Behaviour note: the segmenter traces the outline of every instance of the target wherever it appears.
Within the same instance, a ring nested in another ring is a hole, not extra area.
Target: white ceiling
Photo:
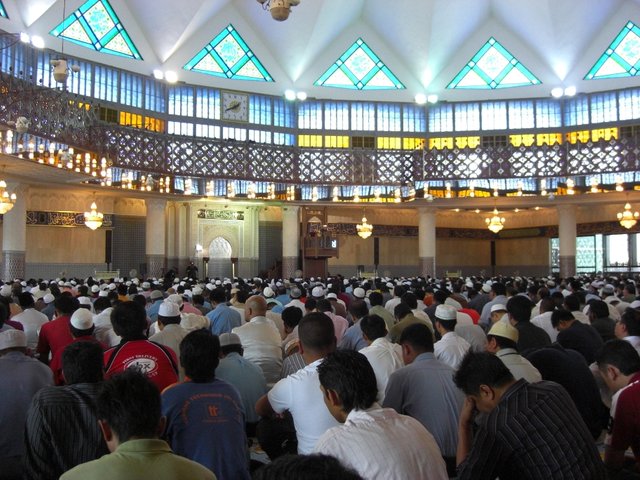
[[[64,48],[69,54],[147,74],[156,68],[178,71],[182,82],[279,95],[289,88],[306,91],[310,97],[361,100],[411,101],[417,92],[437,93],[441,99],[450,101],[548,96],[552,87],[575,85],[580,93],[640,85],[640,78],[586,81],[581,80],[628,20],[640,25],[640,0],[302,0],[286,22],[277,22],[254,0],[109,0],[145,61],[139,61],[103,54],[66,42]],[[490,36],[494,37],[542,81],[542,85],[498,90],[466,91],[446,90],[446,86]],[[231,22],[273,77],[276,83],[230,80],[182,70],[182,66]],[[363,39],[408,89],[398,91],[356,91],[312,86],[314,82],[359,36]],[[12,32],[24,31],[44,37],[47,48],[60,51],[61,41],[48,34],[63,18],[63,0],[2,0],[11,19],[0,19],[0,28]],[[67,16],[81,5],[85,0],[66,0]]]

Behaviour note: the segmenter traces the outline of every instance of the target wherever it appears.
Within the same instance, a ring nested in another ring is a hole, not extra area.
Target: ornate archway
[[[221,236],[216,236],[211,242],[208,247],[209,265],[208,271],[210,277],[232,277],[232,265],[231,261],[232,251],[232,246],[228,240]]]

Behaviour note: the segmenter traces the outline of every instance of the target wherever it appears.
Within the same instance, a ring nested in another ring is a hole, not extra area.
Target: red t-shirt
[[[614,448],[612,449],[623,451],[631,447],[636,457],[636,461],[640,466],[640,373],[637,373],[631,377],[628,385],[621,390],[614,405],[612,405],[612,412],[613,416],[610,420],[609,435],[604,442]]]
[[[56,385],[64,385],[64,378],[62,372],[62,356],[65,349],[59,349],[54,356],[53,354],[49,367],[50,366],[54,376],[54,380]],[[104,350],[104,345],[93,337],[91,336],[81,336],[73,339],[71,343],[74,343],[80,341],[89,341],[99,343],[102,349]]]
[[[471,317],[474,324],[478,324],[480,317],[480,315],[476,310],[468,308],[464,308],[459,310],[459,311],[468,315]]]
[[[108,379],[115,374],[123,371],[128,368],[137,368],[149,378],[161,391],[168,386],[178,381],[178,366],[176,354],[172,349],[154,342],[145,339],[124,342],[104,352],[105,372],[105,378]]]
[[[42,325],[39,336],[38,344],[36,350],[40,355],[41,360],[47,361],[50,352],[53,357],[59,350],[63,350],[66,346],[72,342],[73,338],[70,331],[70,316],[61,316],[56,319]]]

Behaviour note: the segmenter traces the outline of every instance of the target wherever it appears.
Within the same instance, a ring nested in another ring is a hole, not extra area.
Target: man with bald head
[[[267,384],[273,384],[279,380],[282,367],[282,357],[281,338],[278,330],[273,321],[266,318],[267,306],[265,298],[259,295],[253,295],[245,303],[245,325],[233,329],[232,333],[237,334],[244,349],[244,358],[259,366],[263,371]]]

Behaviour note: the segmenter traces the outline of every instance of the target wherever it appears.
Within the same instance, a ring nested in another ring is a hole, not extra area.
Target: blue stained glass
[[[233,79],[273,82],[274,80],[231,23],[224,29],[183,67],[184,69],[215,76]]]
[[[362,90],[383,89],[404,89],[405,87],[400,81],[368,46],[362,39],[358,38],[354,44],[316,81],[315,85],[322,86]]]
[[[541,84],[540,80],[534,75],[494,38],[492,36],[454,78],[446,88],[453,89],[494,89],[534,85]]]
[[[5,8],[1,0],[0,1],[0,17],[9,18]]]
[[[640,71],[640,27],[629,21],[620,32],[594,65],[585,77],[586,80],[605,78],[612,78],[637,76]]]
[[[82,46],[104,53],[141,60],[142,57],[111,6],[107,0],[88,0],[49,33],[55,36],[62,38]]]

